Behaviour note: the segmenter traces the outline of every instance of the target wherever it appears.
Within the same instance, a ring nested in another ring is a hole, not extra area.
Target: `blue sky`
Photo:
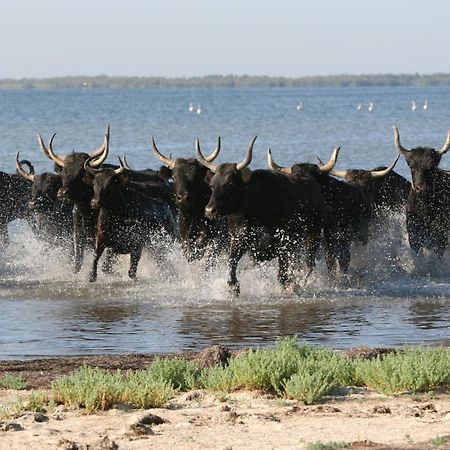
[[[62,0],[2,0],[0,19],[0,78],[41,77],[75,75],[199,76],[209,74],[234,74],[294,76],[373,73],[423,73],[450,72],[448,49],[450,41],[450,2],[443,0],[418,1],[394,0],[313,0],[227,0],[129,0],[125,1],[87,0],[66,1]]]

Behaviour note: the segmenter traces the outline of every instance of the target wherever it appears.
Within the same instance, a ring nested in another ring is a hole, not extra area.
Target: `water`
[[[65,257],[37,240],[22,222],[11,224],[12,245],[0,255],[0,359],[20,359],[46,356],[138,352],[169,352],[198,349],[217,343],[235,347],[272,344],[275,336],[296,334],[300,341],[336,348],[417,344],[449,345],[450,251],[441,262],[416,265],[409,253],[403,215],[393,216],[364,252],[357,248],[352,265],[350,286],[330,287],[322,261],[303,292],[283,292],[275,281],[276,267],[274,261],[257,267],[244,258],[239,271],[242,294],[239,299],[229,298],[226,281],[226,261],[222,259],[214,270],[206,273],[203,262],[188,265],[176,245],[170,253],[169,267],[160,270],[146,255],[138,268],[139,281],[133,282],[126,277],[128,258],[123,258],[113,276],[100,275],[96,284],[86,282],[91,259],[88,253],[81,274],[73,275]],[[152,134],[163,153],[186,157],[194,154],[196,137],[200,138],[205,154],[214,148],[218,135],[222,137],[222,151],[218,162],[243,160],[247,143],[257,134],[252,168],[265,168],[267,147],[271,148],[278,164],[289,165],[296,161],[315,161],[315,154],[326,160],[335,146],[342,146],[337,168],[371,168],[392,162],[395,157],[392,124],[398,126],[404,146],[427,145],[441,148],[450,125],[450,89],[441,87],[411,88],[393,88],[211,89],[155,90],[0,91],[0,170],[13,171],[16,151],[34,162],[37,171],[51,170],[51,163],[39,152],[35,133],[40,132],[46,141],[55,131],[54,149],[63,154],[74,150],[94,150],[101,144],[106,124],[111,123],[111,161],[126,152],[131,166],[157,168],[159,164],[152,155],[150,141]],[[202,105],[202,114],[188,113],[189,102]],[[401,159],[396,170],[409,177],[405,161]],[[418,111],[411,112],[411,100],[418,102]],[[300,99],[305,108],[299,113],[295,107]],[[367,112],[368,102],[375,104],[372,113]],[[447,155],[442,162],[443,168],[450,166]],[[421,106],[426,99],[429,107],[425,113]],[[364,108],[357,112],[356,105],[361,102]]]

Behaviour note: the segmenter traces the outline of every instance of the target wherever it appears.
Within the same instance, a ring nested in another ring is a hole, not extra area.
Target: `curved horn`
[[[88,165],[91,167],[96,168],[100,166],[106,159],[108,155],[109,151],[109,125],[108,127],[105,135],[105,139],[103,147],[103,152],[97,157],[91,157],[86,161],[89,161]]]
[[[397,150],[404,155],[406,155],[409,151],[409,150],[403,147],[400,142],[400,138],[398,130],[395,126],[393,126],[394,132],[394,143]]]
[[[98,169],[92,166],[91,165],[91,158],[89,158],[85,160],[84,164],[84,168],[89,174],[94,175],[98,173],[102,172],[102,169]]]
[[[63,156],[61,157],[56,155],[53,150],[52,145],[53,140],[57,133],[53,134],[53,135],[49,141],[48,148],[45,145],[40,134],[38,132],[38,141],[41,149],[46,156],[53,161],[58,165],[62,167],[64,167],[65,161],[65,157]]]
[[[103,155],[106,146],[109,145],[110,125],[108,124],[107,128],[106,128],[104,140],[102,144],[98,149],[94,151],[89,153],[90,158],[97,158]]]
[[[270,168],[274,171],[286,174],[290,174],[292,173],[292,169],[291,168],[279,166],[279,165],[274,162],[272,155],[271,150],[269,147],[267,156],[268,158],[268,164]]]
[[[119,174],[123,172],[126,168],[121,158],[119,157],[118,157],[120,165],[117,169],[114,169],[114,173],[117,174]]]
[[[216,159],[220,152],[221,148],[221,139],[219,136],[216,148],[213,151],[209,156],[205,158],[208,162],[211,162],[215,160],[213,159]]]
[[[125,153],[123,156],[123,166],[128,170],[132,170],[128,163],[127,159],[127,155]]]
[[[322,173],[328,173],[335,167],[337,160],[338,154],[339,156],[340,147],[336,147],[333,152],[331,156],[329,161],[325,164],[320,163],[319,168]]]
[[[436,151],[436,152],[442,156],[443,155],[450,149],[450,129],[447,136],[447,138],[446,142],[442,148]]]
[[[152,135],[152,141],[153,151],[155,155],[164,165],[170,169],[173,169],[175,165],[175,161],[171,160],[173,159],[168,158],[162,154],[160,152],[157,147],[153,137]]]
[[[337,171],[331,170],[333,171],[329,172],[331,175],[341,178],[345,178],[347,173],[347,171]]]
[[[28,161],[26,160],[19,161],[19,157],[20,153],[18,152],[17,151],[16,158],[16,172],[20,175],[22,176],[26,179],[32,182],[36,181],[35,180],[35,173],[33,165]],[[21,168],[23,164],[24,164],[28,166],[30,171],[28,172],[27,172]]]
[[[217,164],[214,163],[205,159],[202,153],[200,148],[200,144],[198,139],[196,139],[196,153],[197,159],[202,165],[206,167],[214,173],[216,173],[215,172],[217,168]]]
[[[241,162],[236,165],[237,170],[241,170],[245,168],[251,163],[252,157],[252,153],[254,144],[257,138],[257,136],[256,135],[250,143],[247,149],[247,153],[245,159]]]
[[[400,157],[400,155],[399,154],[393,163],[393,164],[385,169],[376,171],[370,171],[371,176],[375,178],[376,177],[381,177],[385,176],[391,171],[392,171],[398,161]]]

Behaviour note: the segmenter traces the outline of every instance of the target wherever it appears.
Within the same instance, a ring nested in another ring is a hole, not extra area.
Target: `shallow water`
[[[100,274],[96,284],[86,282],[91,256],[87,254],[82,272],[74,276],[64,254],[38,241],[24,224],[17,222],[10,226],[12,245],[0,253],[0,359],[19,359],[46,356],[136,352],[169,352],[198,349],[217,343],[235,347],[272,344],[276,335],[297,335],[299,341],[336,348],[363,346],[393,346],[403,344],[449,344],[450,252],[441,261],[415,262],[409,253],[403,215],[398,214],[375,235],[366,249],[355,249],[349,284],[330,285],[323,262],[319,260],[317,269],[305,287],[297,292],[283,291],[276,282],[275,262],[256,266],[245,258],[240,267],[241,297],[233,299],[228,294],[225,258],[221,259],[213,270],[206,271],[203,263],[188,265],[177,246],[171,248],[167,267],[159,269],[147,255],[141,261],[136,282],[126,277],[128,257],[120,261],[113,276]],[[39,131],[47,138],[56,131],[55,148],[62,153],[77,149],[94,149],[100,145],[106,123],[111,123],[111,156],[127,153],[130,164],[137,168],[158,166],[150,151],[149,136],[154,135],[162,151],[177,156],[192,156],[195,138],[200,136],[204,149],[213,148],[217,134],[223,138],[222,161],[242,159],[246,145],[253,135],[258,135],[252,167],[265,167],[266,147],[271,146],[278,163],[289,164],[300,159],[313,161],[316,153],[325,159],[337,144],[342,147],[338,168],[357,167],[367,168],[390,163],[395,156],[392,141],[392,124],[399,126],[404,146],[425,145],[442,146],[450,123],[450,89],[442,88],[340,88],[336,89],[174,90],[123,91],[0,92],[1,170],[13,171],[15,150],[36,163],[37,170],[50,170],[51,165],[38,151],[34,135]],[[430,110],[412,112],[409,105],[412,99],[419,101],[428,100]],[[203,104],[204,113],[199,116],[187,112],[189,101]],[[356,103],[374,101],[374,112],[356,111]],[[397,171],[408,176],[405,162],[401,160]],[[301,113],[294,109],[299,98],[305,104]],[[450,167],[443,157],[443,167]]]

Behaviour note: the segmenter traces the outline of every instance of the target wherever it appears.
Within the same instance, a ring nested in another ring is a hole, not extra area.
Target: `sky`
[[[423,73],[450,72],[449,44],[450,40],[450,2],[445,0],[230,0],[20,0],[2,0],[0,16],[0,78],[37,78],[74,75],[145,76],[200,76],[212,74],[261,75],[294,77],[335,74]]]

